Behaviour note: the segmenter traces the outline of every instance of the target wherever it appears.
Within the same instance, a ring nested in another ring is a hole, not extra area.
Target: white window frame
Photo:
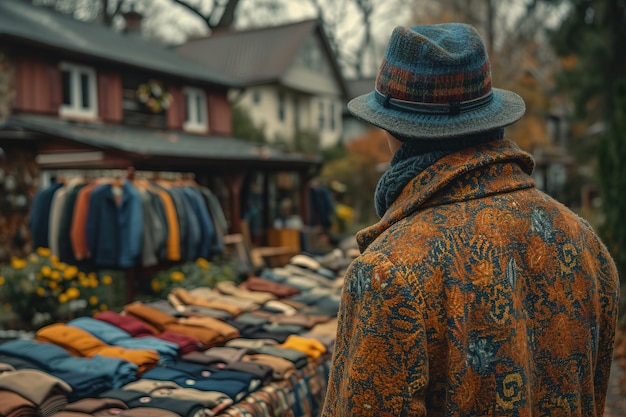
[[[70,76],[69,80],[70,84],[69,88],[70,92],[70,105],[62,103],[58,110],[61,117],[84,118],[88,118],[92,119],[97,117],[98,113],[97,84],[96,72],[93,68],[66,62],[60,62],[60,70],[69,72]],[[83,73],[88,77],[88,94],[89,102],[87,108],[83,108],[81,104],[82,98],[82,86],[80,78]]]
[[[277,120],[281,123],[285,122],[286,120],[287,105],[286,100],[286,96],[284,92],[280,91],[277,94]]]
[[[325,102],[323,99],[319,99],[321,100],[318,100],[318,127],[319,131],[323,131],[326,130],[327,126],[326,115],[326,107]]]
[[[192,132],[201,133],[207,132],[209,127],[207,105],[207,99],[206,92],[200,88],[190,87],[185,87],[183,91],[185,102],[187,118],[184,122],[183,125],[184,130]],[[200,107],[198,110],[198,103]],[[198,117],[200,114],[200,120]]]

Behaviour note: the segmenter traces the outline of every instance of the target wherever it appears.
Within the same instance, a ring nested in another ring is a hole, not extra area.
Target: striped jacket
[[[590,226],[567,208],[535,188],[531,173],[535,165],[531,157],[508,140],[500,140],[448,155],[414,178],[378,223],[359,232],[357,238],[361,252],[348,269],[343,290],[336,343],[323,412],[324,417],[361,416],[602,416],[613,349],[619,293],[618,275],[613,260]]]

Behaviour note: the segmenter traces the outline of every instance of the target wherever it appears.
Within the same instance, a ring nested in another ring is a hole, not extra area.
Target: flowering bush
[[[158,297],[165,298],[173,288],[180,287],[191,289],[201,287],[209,287],[213,288],[218,282],[225,281],[238,281],[238,275],[234,260],[227,257],[224,257],[209,261],[201,257],[194,262],[188,262],[176,265],[166,270],[159,272],[152,277],[150,284],[153,294]]]
[[[34,325],[33,320],[37,319],[41,321],[53,321],[74,316],[92,314],[98,311],[107,310],[111,305],[115,291],[112,287],[115,271],[82,272],[77,266],[64,263],[59,261],[58,257],[52,256],[50,250],[46,248],[38,248],[35,253],[30,254],[26,259],[12,258],[9,264],[0,266],[0,299],[3,303],[2,308],[6,312],[11,312],[17,315],[21,320],[23,325]]]

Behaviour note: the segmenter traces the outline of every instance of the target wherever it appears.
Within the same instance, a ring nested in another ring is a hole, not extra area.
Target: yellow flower
[[[53,280],[58,281],[61,279],[61,275],[59,271],[55,270],[53,270],[50,275],[50,276]]]
[[[28,261],[32,263],[34,263],[38,262],[39,258],[40,257],[36,255],[38,254],[32,253],[31,253],[28,258]]]
[[[80,282],[80,285],[85,288],[90,286],[90,282],[89,279],[85,278],[79,278]]]
[[[95,278],[93,278],[89,280],[89,285],[94,288],[97,288],[99,283],[97,279]]]
[[[68,301],[68,297],[67,294],[63,293],[61,293],[58,297],[58,301],[62,304],[66,303]]]
[[[66,292],[68,300],[69,299],[75,299],[79,297],[80,293],[80,292],[77,288],[71,287],[72,288],[68,288]]]
[[[56,289],[58,287],[58,283],[55,281],[50,281],[48,284],[49,288],[52,289]]]
[[[158,292],[161,290],[161,286],[160,282],[156,279],[153,279],[151,282],[151,287],[154,292]]]
[[[209,261],[203,258],[199,258],[196,260],[196,264],[205,269],[209,267]]]
[[[0,287],[2,284],[3,286],[5,282],[5,278],[2,276],[0,276]]]
[[[97,276],[95,272],[91,272],[86,276],[91,280],[96,279],[97,277]]]
[[[109,275],[105,275],[102,279],[102,283],[106,285],[110,285],[112,282],[112,277]]]
[[[22,259],[16,257],[12,257],[11,260],[11,264],[13,268],[17,270],[22,269],[27,265],[26,261]]]
[[[49,265],[45,265],[41,268],[41,272],[44,277],[49,277],[51,274],[52,270]]]
[[[45,289],[40,286],[37,286],[36,288],[36,292],[38,296],[43,297],[45,294]]]
[[[184,280],[185,276],[184,273],[183,273],[179,271],[176,271],[171,273],[171,277],[173,281],[175,281],[179,282],[183,280]]]
[[[53,255],[51,257],[50,255],[50,260],[53,266],[57,267],[57,266],[59,263],[59,258],[57,256]]]
[[[78,268],[77,267],[72,265],[73,266],[68,266],[64,271],[63,275],[66,280],[68,280],[72,279],[76,276],[78,272]]]
[[[105,304],[101,304],[100,306],[100,310],[102,311],[106,311],[108,310],[108,306]]]
[[[99,301],[98,297],[94,295],[93,295],[89,297],[89,304],[92,305],[96,305]]]
[[[51,254],[51,250],[48,248],[42,247],[40,247],[36,249],[36,253],[40,256],[45,257],[49,257]]]
[[[59,262],[56,266],[59,270],[63,271],[67,268],[67,264],[63,262]]]

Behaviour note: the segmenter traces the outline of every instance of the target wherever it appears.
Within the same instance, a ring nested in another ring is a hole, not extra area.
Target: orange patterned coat
[[[609,254],[589,225],[567,208],[535,188],[531,175],[534,160],[509,140],[499,140],[444,157],[413,179],[378,223],[359,232],[357,239],[362,253],[347,270],[342,297],[337,337],[323,413],[324,417],[361,416],[591,416],[602,417],[613,348],[619,292],[617,271]]]

